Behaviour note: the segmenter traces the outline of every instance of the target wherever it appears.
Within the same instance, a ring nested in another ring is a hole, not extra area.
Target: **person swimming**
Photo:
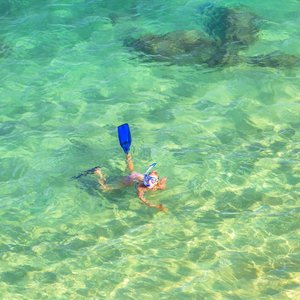
[[[137,195],[141,202],[150,207],[156,208],[162,211],[167,212],[167,208],[160,204],[158,205],[150,203],[144,196],[145,192],[151,191],[162,190],[166,188],[167,177],[160,179],[158,173],[152,169],[155,167],[156,163],[151,164],[148,168],[144,174],[138,173],[134,171],[134,167],[131,155],[130,153],[126,153],[126,157],[127,167],[130,173],[128,176],[124,177],[116,184],[107,184],[105,177],[100,167],[95,168],[94,174],[98,177],[98,181],[100,186],[102,190],[106,192],[111,190],[129,186],[136,185]]]

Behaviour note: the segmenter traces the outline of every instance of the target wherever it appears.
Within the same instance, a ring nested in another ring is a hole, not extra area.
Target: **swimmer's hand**
[[[168,212],[168,209],[161,204],[160,203],[157,207],[160,211],[167,212]]]
[[[166,188],[167,179],[168,178],[164,177],[160,180],[159,181],[157,185],[157,188],[158,190],[162,190]]]
[[[159,209],[161,211],[166,212],[169,210],[161,204],[158,205],[150,203],[144,196],[144,192],[145,192],[147,188],[143,185],[139,185],[141,186],[138,186],[137,191],[138,199],[139,197],[140,201],[149,207],[151,207]]]

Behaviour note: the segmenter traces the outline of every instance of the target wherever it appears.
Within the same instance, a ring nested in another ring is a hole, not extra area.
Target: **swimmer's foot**
[[[99,167],[94,170],[94,174],[99,178],[98,181],[100,186],[103,191],[105,191],[105,192],[110,190],[110,189],[106,183],[106,180],[102,172],[101,167],[100,169]]]
[[[104,178],[104,176],[100,167],[98,167],[94,169],[93,172],[94,174],[100,178]]]

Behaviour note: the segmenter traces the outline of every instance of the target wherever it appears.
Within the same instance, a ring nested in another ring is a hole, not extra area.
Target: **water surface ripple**
[[[0,190],[0,299],[296,299],[300,299],[300,242],[299,238],[300,152],[300,67],[263,67],[242,62],[235,64],[208,67],[204,65],[167,63],[148,59],[124,45],[124,39],[150,34],[160,35],[179,30],[201,30],[200,16],[208,2],[175,0],[171,2],[133,0],[122,3],[118,1],[31,1],[0,2],[0,147],[1,151]],[[155,203],[163,203],[170,211],[164,214],[140,205],[133,189],[108,193],[101,193],[92,175],[77,181],[70,177],[99,164],[110,179],[126,174],[124,158],[117,139],[116,126],[126,122],[131,125],[133,143],[132,153],[137,171],[143,172],[151,162],[157,161],[159,175],[168,177],[168,189],[148,198]],[[268,1],[243,1],[244,8],[259,16],[259,31],[256,42],[238,52],[241,57],[280,52],[300,57],[300,1]],[[213,1],[218,6],[237,7],[238,1]]]

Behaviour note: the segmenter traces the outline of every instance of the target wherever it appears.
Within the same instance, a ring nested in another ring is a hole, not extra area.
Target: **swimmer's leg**
[[[105,191],[105,192],[110,190],[110,187],[106,184],[106,180],[103,174],[101,169],[100,168],[96,168],[94,172],[94,174],[98,177],[98,181],[100,186],[103,191]]]
[[[134,171],[134,167],[131,155],[130,153],[127,153],[126,156],[127,167],[130,172],[131,175]]]

